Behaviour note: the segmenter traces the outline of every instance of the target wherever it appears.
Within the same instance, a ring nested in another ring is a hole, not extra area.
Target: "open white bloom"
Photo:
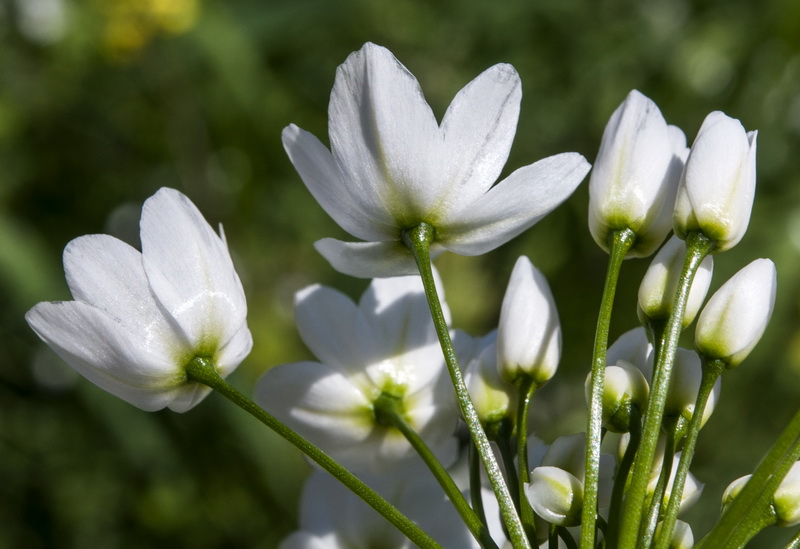
[[[752,350],[761,338],[771,317],[776,297],[777,275],[774,263],[768,259],[757,259],[740,270],[724,284],[710,299],[701,313],[696,327],[695,344],[698,351],[708,359],[718,359],[724,361],[730,368],[740,364]]]
[[[301,337],[320,362],[309,361],[282,365],[269,370],[259,381],[255,396],[259,404],[295,429],[347,467],[360,470],[376,470],[394,465],[416,454],[398,429],[381,424],[376,417],[373,404],[383,395],[397,399],[405,419],[420,435],[446,465],[455,457],[455,430],[457,423],[453,391],[448,378],[442,353],[419,276],[374,279],[358,304],[336,290],[314,284],[296,294],[296,321]]]
[[[638,294],[638,312],[640,320],[644,323],[650,320],[666,320],[672,312],[680,275],[685,261],[686,251],[685,241],[673,235],[656,255],[642,280]],[[700,309],[708,291],[713,273],[713,256],[708,255],[702,261],[694,277],[686,304],[682,325],[684,329],[692,323]]]
[[[668,126],[656,104],[637,90],[632,90],[612,115],[605,129],[598,154],[590,177],[589,228],[594,239],[602,249],[609,251],[608,234],[615,230],[632,229],[638,238],[627,257],[645,257],[651,255],[663,241],[671,228],[672,212],[679,179],[687,152],[685,136],[678,127]]]
[[[555,302],[546,279],[542,273],[534,267],[527,257],[521,255],[514,266],[504,298],[501,309],[497,338],[498,367],[503,378],[512,383],[522,376],[530,377],[537,385],[542,385],[552,378],[556,371],[561,356],[561,329]]]
[[[426,222],[436,230],[431,250],[434,255],[446,249],[462,255],[478,255],[494,249],[533,225],[568,197],[584,177],[590,166],[580,154],[568,153],[550,157],[513,172],[508,178],[493,186],[507,159],[517,125],[521,92],[520,79],[511,65],[499,64],[486,70],[457,94],[439,126],[415,78],[387,49],[368,42],[338,68],[329,106],[330,151],[314,136],[291,124],[283,132],[283,145],[306,186],[323,208],[345,231],[366,242],[355,243],[326,238],[315,243],[318,251],[340,272],[361,277],[383,277],[417,273],[411,253],[401,242],[402,232]]]
[[[299,530],[286,537],[280,545],[279,549],[344,549],[378,547],[388,547],[400,549],[417,547],[385,519],[331,476],[323,471],[315,470],[306,482],[301,497],[299,519]],[[454,549],[478,548],[477,543],[427,469],[421,463],[406,474],[362,475],[365,481],[417,524],[445,548]]]
[[[683,173],[677,195],[673,220],[674,232],[683,239],[691,231],[699,231],[716,243],[715,253],[732,248],[741,240],[748,226],[754,198],[756,179],[756,131],[746,132],[741,123],[716,110],[706,117],[691,148]]]
[[[253,341],[246,323],[246,304],[242,286],[233,266],[225,240],[216,234],[189,199],[176,190],[163,188],[144,203],[140,224],[142,252],[109,235],[88,235],[73,240],[65,247],[63,260],[67,283],[75,301],[39,303],[27,313],[26,320],[38,335],[60,356],[85,377],[102,388],[144,410],[151,411],[166,407],[179,412],[186,411],[201,401],[211,390],[204,385],[187,381],[185,367],[195,357],[210,359],[223,377],[231,373],[250,351]]]

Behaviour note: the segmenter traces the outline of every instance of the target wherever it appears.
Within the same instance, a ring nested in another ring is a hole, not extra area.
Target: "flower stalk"
[[[623,510],[620,540],[620,548],[631,549],[637,545],[642,516],[641,512],[645,498],[649,475],[655,453],[668,391],[685,309],[693,278],[702,261],[714,248],[715,243],[699,232],[693,232],[686,237],[687,253],[679,281],[672,312],[664,331],[663,342],[659,350],[653,376],[650,395],[644,417],[642,440],[635,461],[632,479]]]
[[[590,549],[594,547],[597,512],[600,454],[602,423],[604,379],[611,315],[620,269],[628,251],[635,244],[636,234],[630,229],[612,231],[610,238],[610,259],[601,304],[594,344],[591,375],[589,385],[589,417],[587,431],[584,490],[584,505],[582,513],[581,545],[582,549]]]
[[[435,327],[461,412],[485,469],[493,490],[497,498],[502,518],[514,547],[530,548],[521,520],[514,506],[513,500],[504,479],[465,385],[443,313],[434,281],[429,250],[435,236],[434,228],[426,223],[421,223],[416,227],[403,231],[403,241],[413,255],[421,276]]]

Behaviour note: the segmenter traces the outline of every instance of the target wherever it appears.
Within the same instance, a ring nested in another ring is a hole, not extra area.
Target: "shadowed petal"
[[[353,188],[353,193],[364,196],[364,200],[371,200],[374,195],[397,220],[422,214],[439,194],[438,190],[447,183],[442,177],[440,156],[442,141],[436,120],[422,93],[416,78],[385,48],[367,42],[359,51],[352,53],[338,69],[329,105],[329,132],[333,156]]]
[[[521,83],[514,68],[507,64],[498,64],[484,71],[457,94],[444,117],[441,128],[445,141],[445,151],[442,157],[447,171],[444,177],[450,184],[448,191],[448,203],[470,203],[485,193],[497,179],[508,157],[517,125],[521,95]]]
[[[514,172],[471,205],[453,213],[444,225],[446,230],[437,231],[437,241],[449,250],[462,255],[479,255],[500,246],[533,225],[569,197],[588,172],[591,165],[578,153],[564,153],[546,158]]]
[[[223,241],[212,229],[195,206],[181,193],[172,189],[163,188],[144,203],[140,225],[143,253],[143,262],[152,290],[161,304],[183,331],[190,344],[200,351],[204,348],[225,344],[239,329],[246,317],[246,305],[242,286],[233,266],[227,247]]]
[[[316,137],[292,124],[284,129],[282,135],[284,148],[307,188],[329,216],[344,229],[355,237],[365,240],[381,240],[396,237],[398,232],[387,212],[377,203],[373,194],[362,192],[352,192],[358,189],[344,178],[330,152]]]
[[[418,274],[416,264],[409,250],[399,241],[371,242],[346,242],[330,238],[326,238],[315,242],[314,247],[338,271],[351,276],[363,278],[380,278]],[[434,257],[444,250],[435,244],[431,246],[431,256]]]

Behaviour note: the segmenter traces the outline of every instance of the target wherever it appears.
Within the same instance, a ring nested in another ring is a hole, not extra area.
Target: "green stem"
[[[702,357],[703,364],[701,384],[694,410],[692,414],[672,488],[670,497],[656,544],[656,549],[667,549],[670,545],[682,498],[685,482],[693,456],[702,422],[704,411],[717,379],[721,376],[725,369],[725,364],[721,361],[707,361]]]
[[[186,367],[186,373],[189,379],[203,384],[218,392],[293,445],[338,480],[390,522],[410,540],[421,547],[442,549],[440,545],[396,508],[358,478],[318,448],[261,408],[221,378],[210,359],[195,357]]]
[[[641,527],[640,538],[638,544],[638,549],[647,549],[651,546],[658,522],[659,517],[667,486],[671,475],[676,447],[675,429],[671,428],[666,428],[666,438],[664,448],[664,455],[658,480],[654,489],[645,519]]]
[[[424,222],[417,226],[402,233],[403,241],[412,253],[420,273],[433,320],[456,396],[462,414],[485,469],[493,490],[497,498],[502,518],[508,532],[510,540],[515,548],[530,549],[530,544],[525,535],[525,531],[487,437],[483,429],[464,382],[435,285],[430,258],[430,245],[434,240],[434,228]]]
[[[790,468],[800,457],[800,411],[798,411],[770,449],[742,490],[726,509],[719,521],[701,541],[698,547],[710,549],[718,547],[742,547],[762,528],[764,512],[770,507],[771,500],[780,483]]]
[[[612,232],[609,238],[611,246],[609,262],[597,325],[592,360],[589,394],[589,416],[588,420],[585,465],[584,498],[581,523],[581,549],[594,549],[596,524],[602,421],[602,400],[611,314],[621,265],[627,253],[636,241],[636,234],[629,228]]]
[[[517,474],[514,459],[515,454],[512,448],[511,438],[512,438],[513,425],[510,419],[507,418],[489,425],[486,430],[489,440],[496,443],[506,474],[507,484],[516,508],[520,509],[519,493],[524,495],[520,488],[520,483]]]
[[[536,539],[535,520],[535,515],[525,493],[525,484],[530,483],[530,470],[528,462],[527,428],[528,424],[528,414],[531,402],[538,385],[528,376],[522,376],[518,383],[519,394],[516,425],[517,429],[517,443],[518,483],[521,519],[528,535],[529,539]]]
[[[487,524],[482,494],[481,469],[480,460],[474,445],[468,443],[468,460],[470,491],[470,498],[473,509],[483,524]]]
[[[614,482],[609,510],[609,520],[608,531],[606,537],[606,546],[612,548],[617,546],[620,523],[620,510],[627,480],[640,440],[641,434],[641,414],[638,407],[632,407],[630,437],[624,454],[618,468]]]
[[[622,549],[631,549],[636,546],[640,527],[647,486],[659,435],[675,356],[682,327],[682,322],[692,281],[701,262],[713,249],[715,244],[701,233],[695,232],[688,235],[686,240],[687,254],[679,280],[673,305],[673,310],[665,329],[663,345],[658,355],[653,374],[653,381],[645,413],[642,440],[634,465],[633,474],[623,510],[620,540]]]
[[[415,430],[410,426],[401,413],[401,401],[396,397],[383,393],[373,404],[376,418],[379,424],[393,427],[400,431],[426,464],[477,541],[486,549],[497,549],[497,545],[493,541],[486,526],[470,506],[448,472]]]

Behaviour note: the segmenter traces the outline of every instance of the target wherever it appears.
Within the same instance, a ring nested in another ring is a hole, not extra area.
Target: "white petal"
[[[546,158],[526,167],[517,170],[468,207],[453,213],[441,227],[437,227],[437,241],[449,250],[464,255],[479,255],[502,245],[534,224],[569,197],[588,172],[591,165],[578,153],[564,153]]]
[[[253,342],[252,335],[246,324],[242,324],[240,328],[223,347],[219,348],[214,357],[215,367],[220,376],[224,378],[235,370],[238,365],[243,361],[252,349]]]
[[[446,181],[451,182],[447,197],[453,202],[470,203],[486,192],[497,179],[508,157],[518,121],[521,92],[520,80],[512,65],[498,64],[484,71],[457,94],[446,113],[441,127],[445,142],[445,151],[443,158],[447,163]]]
[[[384,210],[369,200],[370,195],[358,191],[358,185],[354,185],[352,181],[344,179],[330,152],[315,136],[291,124],[283,130],[282,137],[284,148],[309,191],[326,212],[344,229],[355,237],[365,240],[384,240],[397,237],[398,229]]]
[[[363,278],[378,278],[413,275],[419,273],[416,264],[410,252],[400,241],[374,242],[346,242],[330,238],[325,238],[314,243],[316,250],[338,271],[351,276]],[[434,256],[443,251],[441,247],[431,246],[431,255]]]
[[[301,362],[274,367],[263,375],[257,384],[255,397],[258,404],[278,417],[326,451],[334,455],[368,438],[376,425],[371,403],[350,381],[343,373],[328,365],[312,362]]]
[[[127,327],[99,309],[81,302],[67,302],[39,303],[25,315],[28,323],[44,342],[82,375],[101,388],[146,411],[159,410],[168,405],[177,395],[186,381],[182,365],[161,354],[154,354],[135,337],[131,337]]]
[[[441,176],[441,153],[442,143],[437,122],[415,78],[387,49],[368,43],[359,51],[352,53],[338,69],[329,106],[329,130],[332,153],[345,176],[355,186],[354,193],[362,195],[365,201],[377,201],[397,219],[411,218],[419,222],[445,182]]]
[[[144,265],[152,290],[162,305],[175,320],[195,349],[215,348],[228,342],[246,320],[246,305],[242,287],[225,244],[209,225],[195,206],[182,194],[172,189],[163,188],[145,202],[140,223]]]
[[[145,274],[141,254],[126,243],[107,235],[89,235],[74,239],[66,246],[63,256],[66,279],[74,298],[104,311],[124,326],[130,339],[137,342],[151,354],[170,360],[182,352],[188,355],[191,350],[180,330],[171,325],[156,302]]]
[[[304,342],[312,352],[321,362],[338,368],[343,371],[358,371],[364,368],[366,355],[361,348],[363,343],[356,330],[358,323],[358,314],[357,307],[350,298],[338,291],[318,285],[312,285],[298,292],[295,297],[295,314],[298,330]]]

